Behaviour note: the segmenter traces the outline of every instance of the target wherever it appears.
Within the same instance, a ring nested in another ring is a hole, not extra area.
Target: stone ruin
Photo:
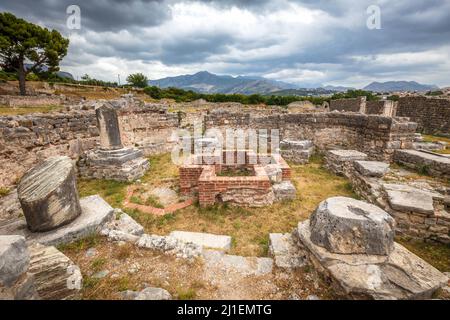
[[[257,154],[250,150],[220,150],[212,154],[193,154],[187,164],[180,167],[180,184],[181,192],[187,194],[197,191],[200,205],[205,206],[212,205],[217,202],[227,202],[233,204],[254,207],[266,206],[278,201],[295,198],[296,194],[294,185],[290,181],[290,167],[280,155],[276,154],[267,155]],[[232,172],[237,170],[248,172],[244,177]]]
[[[80,199],[76,187],[75,168],[73,162],[67,157],[59,156],[49,158],[27,172],[19,182],[18,195],[21,204],[25,219],[10,221],[0,227],[0,299],[66,299],[75,298],[81,288],[82,277],[79,268],[68,258],[53,246],[78,240],[97,232],[101,226],[112,218],[113,210],[104,200],[97,196],[92,196]]]
[[[447,205],[450,199],[445,194],[449,190],[434,189],[428,185],[421,187],[404,183],[398,183],[382,179],[390,171],[388,163],[377,161],[367,161],[367,155],[354,150],[329,150],[325,157],[326,167],[336,174],[345,176],[350,180],[353,190],[360,196],[388,212],[396,221],[396,231],[400,234],[419,239],[434,240],[446,244],[450,243],[450,215]],[[403,150],[395,152],[401,154],[410,154],[411,150]],[[405,155],[399,163],[404,164]],[[442,168],[435,164],[434,168]],[[396,154],[395,159],[399,159]]]
[[[354,199],[342,197],[334,197],[323,201],[313,213],[309,219],[299,223],[298,227],[294,232],[299,245],[304,251],[306,258],[318,271],[331,280],[335,289],[346,297],[357,299],[422,299],[431,298],[434,292],[447,283],[447,277],[436,269],[394,241],[394,229],[395,221],[388,213],[376,206]]]
[[[148,160],[143,157],[142,151],[136,148],[128,147],[123,147],[116,107],[106,103],[95,109],[100,136],[100,148],[86,154],[79,162],[79,170],[81,175],[89,178],[104,179],[122,181],[133,181],[143,176],[149,165]]]

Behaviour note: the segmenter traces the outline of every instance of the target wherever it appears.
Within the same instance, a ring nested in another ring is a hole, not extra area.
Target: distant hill
[[[74,80],[74,78],[72,74],[68,72],[62,71],[57,71],[56,73],[59,77],[64,78],[66,78]],[[43,65],[39,67],[39,70],[45,72],[49,69],[48,68],[46,65]],[[28,69],[32,67],[32,64],[25,63],[24,67],[28,70]]]
[[[440,89],[435,85],[430,85],[420,84],[414,81],[390,81],[386,82],[373,82],[362,89],[375,92],[385,92],[404,91],[408,91],[427,92],[425,91]]]
[[[331,95],[337,92],[338,91],[321,88],[300,88],[298,89],[287,89],[265,93],[265,95],[289,96],[316,96],[327,95]]]
[[[338,86],[327,85],[322,88],[324,89],[336,92],[347,92],[349,90],[354,90],[356,89],[352,87]]]
[[[184,75],[173,77],[169,77],[156,80],[152,80],[148,81],[149,85],[156,86],[161,88],[174,87],[204,93],[218,93],[231,94],[235,93],[244,94],[254,94],[258,93],[262,94],[287,89],[293,89],[298,87],[295,85],[279,81],[271,80],[261,77],[252,77],[242,76],[234,77],[227,75],[216,75],[206,71],[202,71],[192,75]]]

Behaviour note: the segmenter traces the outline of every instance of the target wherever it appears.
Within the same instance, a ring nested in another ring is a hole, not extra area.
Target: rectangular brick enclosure
[[[289,180],[291,175],[291,169],[284,159],[279,154],[257,154],[249,150],[227,150],[211,155],[201,154],[191,156],[191,163],[180,167],[180,188],[182,193],[186,194],[194,191],[198,191],[199,203],[202,206],[212,205],[218,201],[226,201],[229,197],[239,203],[257,206],[266,202],[268,196],[272,194],[272,184],[265,168],[266,165],[276,166],[281,173],[281,180]],[[232,172],[245,171],[245,175],[235,174]],[[245,203],[247,198],[253,203]]]

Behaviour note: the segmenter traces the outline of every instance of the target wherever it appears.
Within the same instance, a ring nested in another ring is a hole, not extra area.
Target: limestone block
[[[375,177],[381,177],[385,175],[388,171],[389,169],[389,164],[387,163],[376,161],[355,161],[354,164],[356,170],[364,176]]]
[[[82,214],[77,219],[66,225],[52,231],[39,233],[30,233],[26,239],[30,242],[35,242],[47,245],[56,245],[68,243],[78,240],[98,232],[102,229],[103,225],[112,219],[114,212],[113,208],[100,197],[96,195],[81,198],[80,203]]]
[[[81,211],[78,194],[76,187],[75,170],[70,158],[62,156],[49,158],[27,172],[20,181],[18,188],[18,195],[28,226],[31,231],[48,231],[71,222],[80,215]]]
[[[275,195],[276,201],[288,200],[295,199],[296,195],[296,190],[294,186],[291,181],[283,181],[280,183],[274,184],[272,187],[273,191]]]
[[[161,288],[149,287],[147,287],[138,293],[134,299],[135,300],[172,300],[172,297],[169,292]]]
[[[424,191],[407,185],[393,184],[384,184],[383,187],[384,191],[386,192],[388,201],[391,208],[403,212],[412,212],[421,213],[427,215],[431,215],[434,213],[433,200],[433,194],[427,191]]]
[[[42,299],[55,300],[76,298],[82,286],[82,276],[79,267],[74,264],[70,259],[61,252],[52,246],[44,246],[39,244],[35,244],[30,247],[31,258],[29,272],[33,274],[35,278],[35,286],[37,291]]]
[[[317,245],[321,246],[334,253],[353,254],[357,253],[364,254],[371,254],[384,255],[389,254],[393,247],[394,231],[395,220],[387,213],[378,207],[368,203],[350,198],[342,197],[332,197],[321,202],[311,216],[311,240]]]
[[[4,236],[0,236],[0,286],[10,286],[23,274],[27,271],[29,265],[30,257],[24,237],[16,235],[8,235]]]
[[[207,248],[223,250],[227,250],[231,249],[231,238],[230,236],[210,234],[208,233],[191,232],[183,231],[173,231],[168,235],[172,237],[188,243],[193,243],[202,247]]]
[[[298,248],[295,244],[291,234],[271,233],[269,236],[269,252],[272,257],[274,257],[274,262],[277,267],[282,268],[297,268],[303,266],[305,262],[304,256],[299,252]]]
[[[343,254],[333,253],[311,241],[310,221],[306,220],[298,224],[297,235],[301,243],[307,249],[309,259],[322,267],[321,272],[332,279],[338,289],[348,297],[355,299],[426,299],[431,298],[434,292],[447,283],[447,277],[432,266],[409,251],[401,245],[394,243],[393,250],[389,255]]]

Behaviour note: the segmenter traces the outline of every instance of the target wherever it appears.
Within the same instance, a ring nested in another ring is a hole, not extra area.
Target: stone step
[[[186,242],[190,242],[203,247],[206,248],[224,250],[229,250],[231,247],[231,238],[230,236],[210,234],[208,233],[191,232],[183,231],[172,231],[169,236],[173,237],[179,240],[185,241]]]
[[[264,275],[272,272],[273,266],[273,259],[262,257],[246,257],[226,254],[222,251],[212,250],[203,250],[203,257],[205,261],[205,266],[209,273],[214,273],[219,272],[222,274],[232,272],[245,276],[250,275]]]

